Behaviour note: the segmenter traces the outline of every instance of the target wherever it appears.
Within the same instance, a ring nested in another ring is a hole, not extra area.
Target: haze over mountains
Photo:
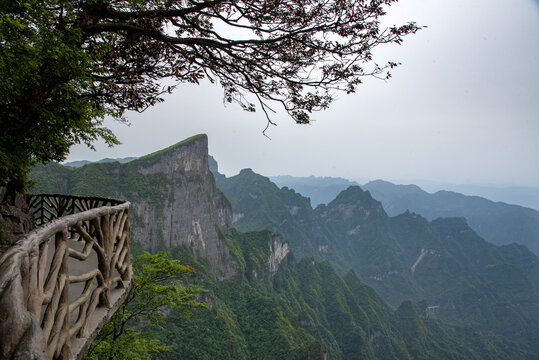
[[[539,210],[539,187],[505,186],[442,183],[431,181],[418,180],[409,182],[397,181],[393,181],[393,184],[409,184],[418,186],[423,190],[431,194],[441,191],[451,191],[470,196],[477,196],[485,198],[494,202],[501,202],[530,208],[535,210]],[[363,179],[359,182],[337,177],[318,177],[312,176],[306,177],[302,177],[286,175],[269,176],[270,180],[277,184],[280,187],[286,186],[294,189],[305,196],[311,198],[311,202],[314,208],[321,203],[328,204],[341,191],[352,185],[366,184],[379,181],[381,179],[370,181]]]
[[[387,213],[391,216],[397,215],[407,210],[417,212],[429,220],[433,220],[440,217],[465,217],[469,225],[481,236],[490,242],[499,245],[515,243],[527,246],[530,250],[539,256],[539,211],[515,205],[492,201],[476,196],[466,196],[452,191],[439,191],[433,194],[428,193],[414,185],[396,185],[379,180],[365,184],[363,188],[370,191],[373,196],[382,202]]]
[[[267,178],[247,169],[232,178],[216,176],[218,186],[231,201],[235,215],[234,226],[243,231],[266,229],[281,234],[290,241],[291,248],[298,257],[310,256],[328,260],[341,272],[353,268],[362,280],[375,288],[384,299],[395,306],[407,299],[425,300],[438,316],[449,321],[473,321],[489,329],[496,329],[506,335],[513,336],[521,329],[533,332],[536,324],[525,319],[536,319],[539,303],[539,262],[536,256],[523,246],[513,245],[498,247],[484,241],[469,227],[464,218],[446,218],[429,222],[418,214],[407,212],[395,217],[388,217],[380,202],[356,185],[342,192],[329,204],[312,209],[308,199],[288,188],[280,189]],[[504,319],[511,318],[516,328],[510,331]]]
[[[199,135],[160,151],[126,163],[112,162],[89,164],[76,168],[52,164],[35,168],[31,175],[37,185],[35,191],[122,197],[132,202],[131,221],[133,249],[169,250],[172,256],[197,268],[197,283],[209,290],[205,298],[210,308],[197,310],[189,320],[171,314],[165,327],[158,332],[172,350],[161,358],[226,359],[407,359],[539,359],[539,263],[537,256],[521,245],[496,246],[480,238],[463,218],[443,218],[431,221],[417,213],[405,212],[397,216],[389,216],[383,205],[368,191],[340,180],[347,188],[330,201],[313,209],[310,199],[289,188],[280,188],[267,178],[247,169],[230,178],[218,173],[217,163],[207,156],[207,136]]]
[[[288,187],[305,196],[310,198],[313,208],[321,204],[327,204],[335,198],[340,192],[353,185],[359,185],[357,182],[348,180],[343,178],[327,177],[316,177],[312,176],[308,177],[296,177],[285,175],[283,176],[275,176],[269,177],[271,181],[280,187]]]
[[[414,183],[419,186],[424,190],[431,193],[442,190],[458,192],[464,195],[479,196],[497,202],[503,202],[509,204],[519,205],[525,207],[531,208],[535,210],[539,210],[539,187],[507,186],[490,186],[484,185],[462,184],[437,183],[417,180],[408,183]]]
[[[381,180],[375,180],[360,186],[371,193],[374,198],[380,201],[388,215],[393,216],[399,215],[407,210],[420,214],[430,221],[440,217],[463,217],[467,219],[468,225],[482,237],[493,244],[501,245],[515,243],[525,246],[539,256],[539,211],[521,206],[492,201],[478,196],[471,196],[444,190],[430,194],[416,185],[397,185]],[[281,187],[286,186],[307,197],[313,197],[316,201],[310,200],[313,208],[322,203],[327,204],[334,199],[339,192],[356,183],[340,178],[327,178],[281,176],[269,178]],[[533,193],[534,188],[528,188],[525,193]]]
[[[102,163],[115,162],[126,163],[136,159],[136,157],[127,157],[123,158],[104,158],[100,160],[93,162],[86,160],[74,161],[66,162],[62,164],[63,166],[74,167],[81,167],[88,164],[93,163]]]

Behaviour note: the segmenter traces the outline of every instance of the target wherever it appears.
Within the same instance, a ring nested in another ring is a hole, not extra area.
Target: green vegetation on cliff
[[[395,217],[388,217],[380,203],[373,199],[369,192],[353,186],[340,193],[330,204],[312,209],[307,199],[287,188],[280,189],[268,179],[249,170],[243,170],[239,175],[229,178],[219,178],[218,185],[230,199],[235,213],[243,215],[233,224],[244,232],[266,228],[280,234],[290,242],[291,249],[299,256],[313,256],[318,260],[327,260],[342,274],[353,268],[364,282],[375,288],[382,298],[396,308],[405,300],[426,301],[431,316],[462,326],[472,323],[478,325],[485,332],[491,331],[513,341],[529,357],[539,356],[537,345],[539,330],[539,259],[526,248],[515,244],[501,247],[490,244],[479,237],[462,218],[440,219],[430,222],[419,215],[408,212]]]
[[[354,272],[349,272],[344,276],[339,276],[328,262],[317,262],[309,257],[297,262],[291,253],[283,260],[276,273],[271,273],[267,262],[271,254],[270,243],[277,238],[268,231],[241,233],[233,231],[226,239],[235,249],[234,254],[243,265],[240,273],[232,281],[218,282],[209,273],[207,263],[195,259],[190,248],[184,247],[172,249],[173,256],[195,268],[203,285],[210,292],[205,296],[209,309],[196,309],[188,320],[172,314],[160,333],[162,341],[170,345],[170,352],[157,357],[164,359],[176,358],[197,360],[224,359],[323,359],[325,354],[332,359],[508,359],[508,355],[503,349],[501,339],[491,335],[482,334],[474,327],[447,326],[429,315],[425,303],[405,302],[396,310],[392,310],[371,288],[360,281]]]
[[[137,198],[146,198],[158,203],[163,201],[166,195],[165,190],[170,181],[163,173],[141,173],[140,169],[158,163],[163,155],[171,152],[175,149],[184,146],[188,146],[201,139],[207,139],[206,134],[199,134],[186,139],[167,148],[130,161],[126,163],[121,163],[117,161],[92,163],[79,167],[73,168],[54,163],[34,167],[30,173],[30,178],[34,186],[30,190],[36,193],[60,193],[87,196],[116,197],[120,194],[130,199]]]
[[[292,243],[295,255],[299,258],[313,254],[317,249],[317,236],[309,229],[299,226],[296,222],[297,216],[305,222],[315,227],[315,221],[312,215],[312,210],[309,200],[292,190],[287,188],[280,189],[267,178],[254,173],[251,169],[244,169],[235,177],[227,178],[217,175],[215,177],[218,188],[225,193],[228,199],[232,201],[234,213],[234,227],[242,231],[261,230],[265,229],[285,235]]]
[[[202,290],[198,287],[185,285],[192,280],[193,269],[169,258],[167,252],[160,252],[153,255],[147,252],[141,252],[132,264],[133,270],[133,282],[132,287],[125,301],[104,326],[90,346],[84,357],[85,360],[113,359],[118,360],[150,360],[154,354],[168,351],[167,346],[159,341],[155,333],[147,324],[155,327],[164,323],[166,317],[162,312],[164,308],[175,312],[176,316],[183,316],[188,315],[191,309],[205,306],[195,299]]]

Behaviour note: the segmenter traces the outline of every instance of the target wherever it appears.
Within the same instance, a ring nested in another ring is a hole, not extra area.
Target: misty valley
[[[247,168],[231,178],[219,173],[218,164],[208,153],[207,135],[197,135],[160,151],[138,158],[61,165],[54,163],[34,167],[30,174],[34,193],[55,193],[125,199],[131,202],[131,251],[135,258],[145,251],[152,253],[167,251],[169,257],[195,269],[183,284],[203,288],[197,299],[205,305],[186,312],[163,309],[164,323],[154,326],[145,322],[128,323],[135,329],[153,334],[167,351],[155,351],[151,358],[160,359],[474,359],[539,359],[539,211],[452,192],[427,193],[415,186],[401,186],[382,181],[374,181],[361,186],[348,180],[286,177],[268,178]]]

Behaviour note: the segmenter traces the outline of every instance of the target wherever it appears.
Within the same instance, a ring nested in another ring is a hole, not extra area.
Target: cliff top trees
[[[170,77],[178,83],[185,82],[198,83],[204,77],[223,86],[225,101],[239,103],[245,111],[262,110],[267,116],[275,103],[283,107],[297,123],[308,123],[310,112],[329,107],[333,90],[353,92],[364,76],[388,76],[387,69],[397,65],[391,62],[382,66],[371,64],[373,47],[386,43],[401,43],[403,36],[417,31],[418,27],[413,23],[381,30],[379,20],[384,14],[384,8],[397,0],[258,0],[252,1],[230,0],[15,0],[0,3],[0,118],[2,131],[0,135],[0,169],[2,177],[22,178],[30,163],[64,159],[71,145],[82,142],[90,145],[96,138],[104,138],[110,145],[118,142],[113,134],[102,126],[103,117],[109,115],[121,120],[126,110],[141,111],[161,101],[160,94],[171,91],[173,86],[163,87],[161,80]]]

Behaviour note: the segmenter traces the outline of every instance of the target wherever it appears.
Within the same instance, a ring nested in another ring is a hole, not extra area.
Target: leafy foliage
[[[245,111],[254,111],[258,108],[268,115],[272,101],[278,103],[299,123],[308,123],[310,112],[327,108],[333,99],[331,90],[353,92],[364,76],[390,77],[387,70],[398,65],[392,61],[382,66],[372,63],[372,49],[381,44],[402,42],[404,36],[415,32],[419,29],[414,23],[382,29],[379,20],[385,13],[385,8],[397,0],[313,2],[309,1],[163,0],[140,1],[112,0],[67,1],[63,0],[16,0],[2,2],[0,10],[0,114],[2,133],[0,140],[0,175],[21,178],[34,161],[45,162],[64,159],[71,145],[78,143],[90,144],[99,137],[111,145],[119,142],[103,124],[103,118],[108,115],[122,121],[125,110],[141,111],[163,100],[161,94],[172,91],[175,85],[162,87],[162,78],[172,78],[176,84],[184,82],[198,83],[205,78],[223,86],[225,102],[238,102]]]
[[[146,326],[159,327],[165,322],[165,311],[173,311],[184,316],[194,308],[205,307],[196,298],[202,289],[195,286],[185,286],[184,281],[195,272],[191,267],[182,264],[176,260],[169,259],[167,252],[160,252],[153,255],[147,252],[142,252],[133,263],[133,285],[126,301],[103,328],[88,350],[85,356],[86,360],[110,359],[120,360],[137,359],[143,360],[151,358],[152,354],[166,352],[169,348],[161,344],[157,338],[154,331],[148,330]]]
[[[72,144],[81,143],[89,145],[98,138],[103,138],[109,145],[118,144],[117,140],[110,131],[102,126],[102,120],[105,115],[119,115],[114,109],[104,107],[103,103],[92,100],[90,96],[93,86],[92,72],[96,67],[90,53],[81,49],[82,31],[74,27],[67,27],[62,24],[73,19],[73,15],[61,10],[63,2],[26,0],[4,1],[0,6],[0,119],[2,131],[0,135],[0,177],[22,178],[33,161],[46,162],[53,160],[63,160]]]

